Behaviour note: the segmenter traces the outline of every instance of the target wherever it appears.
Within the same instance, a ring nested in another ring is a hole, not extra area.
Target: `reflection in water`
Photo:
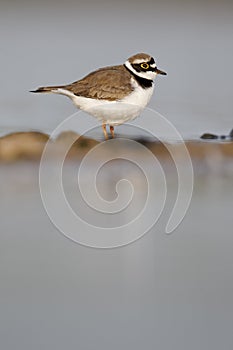
[[[1,185],[1,261],[0,268],[1,290],[1,329],[5,333],[0,337],[5,349],[15,348],[19,343],[21,348],[30,349],[30,344],[36,344],[32,348],[39,349],[42,343],[37,340],[43,333],[43,343],[57,349],[62,349],[67,345],[78,344],[83,348],[109,348],[114,339],[113,349],[128,347],[140,350],[145,343],[151,348],[157,345],[161,348],[185,349],[193,338],[191,349],[201,348],[204,343],[206,348],[217,349],[221,340],[230,348],[232,339],[230,326],[232,322],[232,248],[233,241],[231,233],[232,173],[232,166],[209,168],[200,163],[195,165],[195,188],[190,208],[182,223],[172,235],[165,235],[164,230],[169,211],[177,191],[177,181],[174,168],[165,164],[169,198],[166,209],[157,225],[141,239],[126,247],[110,250],[99,250],[83,247],[68,240],[55,229],[46,215],[41,202],[38,186],[38,166],[32,163],[2,166],[0,175]],[[76,176],[77,164],[69,163],[64,174],[64,186],[67,196],[77,210],[79,198],[76,194]],[[100,174],[100,190],[108,200],[114,197],[113,187],[117,177],[113,175],[113,168],[106,167],[104,174]],[[144,200],[144,185],[136,170],[135,178]],[[105,182],[108,186],[103,188],[101,181]],[[135,170],[131,167],[131,177]]]

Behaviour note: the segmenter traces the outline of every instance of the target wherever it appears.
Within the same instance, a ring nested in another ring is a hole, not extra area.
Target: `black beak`
[[[163,75],[167,75],[167,73],[163,71],[158,69],[157,67],[156,70],[155,70],[157,74]]]

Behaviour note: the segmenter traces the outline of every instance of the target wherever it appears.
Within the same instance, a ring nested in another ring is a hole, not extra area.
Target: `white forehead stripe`
[[[149,62],[150,60],[149,58],[148,60],[142,59],[137,59],[135,60],[131,63],[136,64],[140,64],[145,62]]]
[[[137,59],[133,61],[133,64],[139,64],[148,62],[151,60],[147,60],[147,61],[144,59]],[[156,63],[154,63],[149,65],[153,68],[155,68],[156,67]]]

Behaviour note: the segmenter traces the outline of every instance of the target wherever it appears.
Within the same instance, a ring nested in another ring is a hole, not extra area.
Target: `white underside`
[[[103,123],[105,123],[113,126],[118,125],[138,117],[141,112],[146,106],[150,100],[154,89],[154,85],[150,88],[144,89],[132,78],[132,83],[134,87],[134,91],[129,95],[121,100],[115,101],[101,100],[97,100],[74,95],[73,93],[67,90],[63,89],[59,89],[52,91],[55,93],[62,94],[67,96],[72,99],[73,103],[79,108],[84,111],[96,118]]]

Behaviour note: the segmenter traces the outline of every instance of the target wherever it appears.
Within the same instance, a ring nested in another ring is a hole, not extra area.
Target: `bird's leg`
[[[106,140],[108,140],[108,134],[106,130],[106,124],[103,123],[102,126],[103,132]]]
[[[112,138],[114,138],[114,126],[111,126],[110,124],[110,130]]]

